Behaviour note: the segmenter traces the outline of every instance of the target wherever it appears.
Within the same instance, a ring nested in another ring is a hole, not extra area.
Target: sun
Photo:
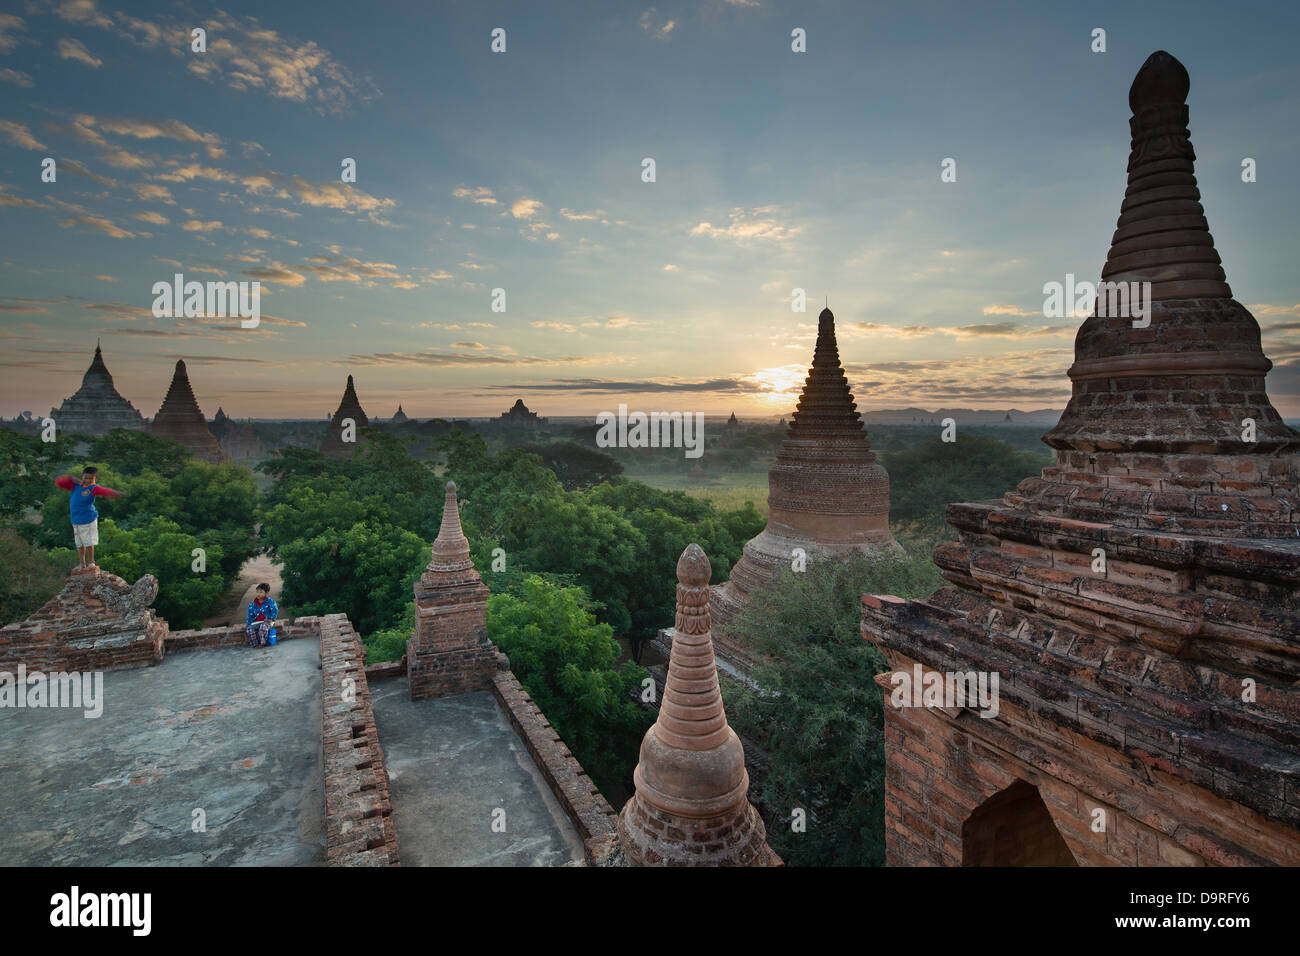
[[[784,366],[760,369],[746,376],[746,381],[755,387],[755,399],[767,406],[793,407],[796,403],[807,373],[806,367],[792,364]]]

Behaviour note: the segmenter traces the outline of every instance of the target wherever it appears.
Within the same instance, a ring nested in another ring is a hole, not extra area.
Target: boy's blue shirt
[[[268,596],[260,606],[253,602],[248,605],[246,625],[251,625],[259,613],[264,614],[267,621],[274,621],[278,616],[278,607],[275,601]],[[269,632],[271,637],[277,636],[273,625]]]
[[[77,483],[70,493],[70,508],[71,524],[76,525],[84,525],[96,521],[98,517],[98,513],[94,503],[95,499],[94,490],[98,485],[83,486]]]

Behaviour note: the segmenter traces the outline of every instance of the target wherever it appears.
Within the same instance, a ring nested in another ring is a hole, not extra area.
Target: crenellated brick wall
[[[335,614],[318,618],[321,648],[323,737],[326,819],[326,859],[329,866],[372,866],[399,865],[398,844],[392,810],[389,780],[374,718],[368,681],[364,669],[364,645],[345,615]]]
[[[607,862],[615,841],[615,812],[511,671],[503,669],[494,676],[492,686],[493,691],[563,809],[584,841],[584,855],[588,865],[602,865]]]

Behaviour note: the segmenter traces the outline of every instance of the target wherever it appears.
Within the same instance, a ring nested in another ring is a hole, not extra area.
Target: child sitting
[[[274,622],[278,616],[278,608],[276,602],[269,596],[270,584],[262,583],[257,586],[254,600],[248,605],[247,612],[246,633],[249,640],[249,646],[273,646],[277,643]]]

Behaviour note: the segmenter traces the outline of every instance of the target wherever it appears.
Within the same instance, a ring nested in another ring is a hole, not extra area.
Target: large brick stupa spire
[[[338,408],[332,418],[327,433],[320,446],[320,451],[327,456],[351,458],[359,444],[364,443],[364,438],[359,433],[359,429],[369,425],[369,421],[358,399],[354,384],[353,376],[349,374],[344,392]],[[344,441],[345,420],[351,420],[353,441]]]
[[[177,441],[198,458],[211,463],[218,463],[228,460],[218,442],[209,429],[191,386],[184,361],[178,359],[170,386],[163,403],[152,422],[150,430],[153,435]]]
[[[1249,311],[1232,297],[1199,197],[1188,125],[1188,73],[1176,59],[1161,50],[1151,55],[1138,73],[1129,93],[1131,141],[1127,188],[1101,280],[1107,283],[1150,283],[1149,315],[1113,308],[1120,298],[1099,294],[1095,312],[1079,328],[1070,376],[1074,393],[1060,421],[1043,439],[1058,452],[1058,466],[1023,484],[1009,500],[1034,510],[1147,527],[1205,528],[1247,537],[1291,535],[1297,514],[1295,454],[1300,451],[1300,436],[1285,425],[1265,392],[1265,375],[1273,365],[1262,352],[1259,326]],[[1172,474],[1185,474],[1189,481],[1173,482]]]
[[[871,448],[838,353],[833,315],[827,307],[820,313],[814,357],[791,426],[769,473],[769,518],[765,530],[744,546],[744,553],[725,584],[714,587],[712,595],[712,619],[723,628],[720,640],[725,650],[746,657],[737,637],[727,633],[726,627],[754,591],[773,587],[783,570],[791,570],[797,548],[802,550],[809,564],[821,559],[839,559],[897,548],[889,528],[889,478]]]
[[[50,417],[54,419],[59,429],[69,433],[75,432],[95,436],[103,435],[113,428],[124,428],[134,430],[145,430],[146,424],[140,412],[116,390],[112,376],[105,364],[98,342],[92,362],[84,374],[80,388],[71,396],[65,399],[58,409],[51,409]]]
[[[697,543],[687,546],[677,565],[677,607],[675,631],[664,694],[655,724],[645,733],[634,777],[636,791],[619,816],[618,835],[624,855],[632,865],[685,866],[762,866],[780,863],[766,843],[764,822],[748,800],[749,781],[741,742],[728,724],[719,687],[711,634],[708,585],[712,567]]]
[[[1150,317],[1094,314],[1078,330],[1072,402],[1045,440],[1057,450],[1057,463],[998,500],[951,504],[946,515],[961,541],[938,546],[933,557],[951,585],[915,602],[884,595],[863,596],[862,633],[883,651],[891,670],[876,679],[885,688],[886,844],[889,865],[1058,865],[1063,862],[1104,865],[1300,865],[1300,456],[1300,437],[1280,422],[1263,388],[1268,367],[1255,319],[1232,299],[1197,196],[1187,124],[1188,73],[1172,56],[1157,51],[1133,81],[1129,184],[1103,278],[1152,283]],[[964,675],[988,681],[994,698],[975,703],[952,683]],[[938,707],[917,701],[917,680],[955,689]]]

